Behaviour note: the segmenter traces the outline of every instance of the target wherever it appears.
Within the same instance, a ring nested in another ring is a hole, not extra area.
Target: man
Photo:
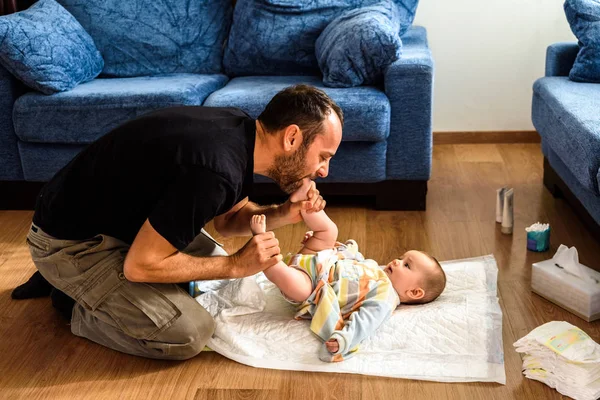
[[[124,353],[159,359],[188,359],[198,354],[213,333],[214,323],[211,316],[176,283],[250,276],[275,264],[282,259],[278,242],[271,230],[301,220],[300,210],[321,211],[326,204],[312,183],[308,201],[263,207],[250,202],[247,196],[253,173],[269,176],[287,193],[293,193],[305,178],[327,177],[329,164],[341,141],[343,118],[340,108],[322,91],[305,84],[284,89],[274,97],[256,121],[235,108],[181,107],[164,109],[144,115],[113,130],[84,150],[52,179],[40,193],[27,241],[38,273],[12,293],[14,298],[32,298],[50,294],[54,305],[71,323],[72,333]],[[250,218],[256,214],[266,214],[269,232],[255,236],[235,254],[228,256],[202,228],[212,219],[215,229],[224,236],[250,235]]]

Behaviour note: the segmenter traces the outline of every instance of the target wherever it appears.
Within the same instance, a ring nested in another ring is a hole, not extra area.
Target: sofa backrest
[[[242,0],[237,0],[231,30],[225,51],[223,64],[226,74],[230,76],[257,75],[312,75],[320,73],[315,54],[315,41],[329,23],[346,11],[389,1],[394,1],[400,10],[401,26],[401,33],[408,29],[415,16],[418,0]]]
[[[223,46],[229,31],[233,6],[231,0],[190,0],[186,1],[122,0],[58,0],[81,24],[90,35],[104,58],[105,66],[101,75],[115,77],[127,77],[171,73],[218,73],[222,71]]]

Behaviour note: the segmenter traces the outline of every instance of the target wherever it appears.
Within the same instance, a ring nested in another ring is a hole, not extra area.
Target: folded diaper
[[[543,382],[561,393],[575,399],[594,400],[600,396],[600,346],[595,342],[583,331],[577,327],[563,321],[552,321],[537,328],[513,344],[517,352],[525,354],[523,358],[523,372],[526,377]]]

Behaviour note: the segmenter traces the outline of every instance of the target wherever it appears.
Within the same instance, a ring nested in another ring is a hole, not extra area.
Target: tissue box
[[[532,291],[583,319],[589,322],[596,320],[600,318],[600,282],[600,273],[585,266],[586,271],[592,278],[596,279],[596,283],[585,281],[578,277],[567,272],[555,264],[555,260],[552,259],[532,264],[532,270],[531,285]]]

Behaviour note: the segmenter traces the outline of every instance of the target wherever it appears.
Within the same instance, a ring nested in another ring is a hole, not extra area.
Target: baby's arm
[[[327,215],[323,210],[315,213],[309,213],[302,209],[301,215],[308,228],[313,231],[313,235],[304,242],[304,247],[298,252],[302,254],[313,254],[321,250],[330,249],[335,247],[338,234],[338,230],[337,226]],[[311,186],[311,181],[307,179],[302,186],[293,196],[293,201],[306,200],[308,192]]]
[[[289,267],[282,260],[275,265],[263,271],[265,276],[278,287],[283,294],[291,300],[298,302],[302,302],[308,298],[312,292],[312,283],[310,277],[305,273],[297,269]],[[263,215],[254,215],[251,220],[251,231],[255,234],[266,232],[266,217]]]
[[[332,354],[321,356],[322,361],[342,361],[352,355],[358,348],[359,344],[374,333],[384,321],[388,319],[392,311],[390,304],[382,300],[366,299],[358,310],[352,313],[342,329],[334,331],[325,346],[329,350],[335,347],[331,342],[335,340],[338,344],[338,350]]]

